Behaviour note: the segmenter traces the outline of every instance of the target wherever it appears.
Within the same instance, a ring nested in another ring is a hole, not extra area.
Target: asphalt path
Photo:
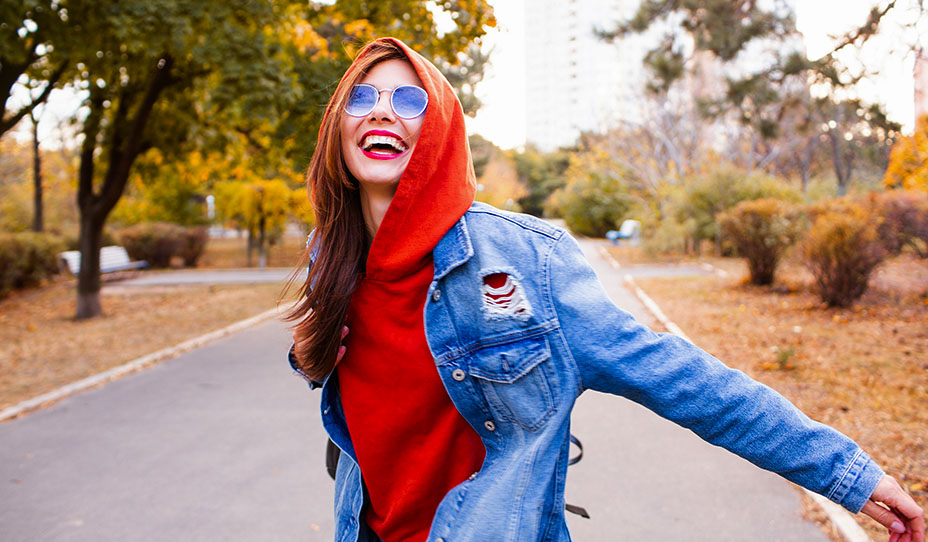
[[[333,540],[332,483],[324,472],[324,434],[319,420],[318,395],[290,372],[284,359],[289,340],[284,324],[273,320],[68,399],[0,426],[0,541],[312,541]],[[568,470],[567,501],[585,507],[593,517],[586,519],[567,514],[574,540],[589,541],[664,539],[699,541],[771,540],[825,542],[817,527],[801,519],[799,492],[787,482],[701,440],[690,433],[621,398],[588,392],[578,400],[571,430],[584,442],[585,459]],[[638,301],[621,285],[621,273],[602,260],[597,241],[580,242],[615,302],[647,323],[652,321]]]

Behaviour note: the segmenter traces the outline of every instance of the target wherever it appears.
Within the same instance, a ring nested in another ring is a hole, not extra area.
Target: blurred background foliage
[[[245,231],[263,263],[263,248],[290,220],[312,226],[302,175],[312,155],[324,107],[346,67],[365,43],[379,36],[397,36],[428,57],[447,74],[470,115],[480,107],[473,88],[482,79],[487,57],[479,40],[496,21],[486,0],[423,1],[419,0],[309,2],[290,0],[18,0],[1,4],[0,15],[0,137],[29,116],[37,125],[52,90],[65,89],[82,101],[68,128],[71,138],[59,145],[14,143],[3,137],[2,172],[3,230],[52,229],[77,237],[82,254],[77,313],[78,318],[99,315],[99,264],[96,257],[106,223],[118,228],[143,223],[169,222],[190,227],[213,222]],[[35,211],[58,206],[60,196],[75,202],[45,216]]]
[[[170,223],[187,228],[222,226],[242,232],[262,263],[266,245],[277,241],[290,223],[311,228],[313,216],[302,173],[311,158],[325,104],[354,55],[373,37],[397,36],[434,61],[453,84],[468,115],[482,105],[474,92],[491,58],[481,39],[496,21],[486,0],[364,2],[344,0],[332,2],[180,0],[20,0],[0,7],[0,85],[3,107],[0,129],[0,229],[8,233],[38,229],[62,236],[69,247],[120,239],[113,233],[138,224]],[[597,133],[584,133],[568,147],[546,152],[532,146],[504,151],[477,134],[469,138],[478,184],[477,199],[504,209],[561,218],[578,234],[601,236],[627,219],[639,219],[649,250],[736,254],[751,243],[744,232],[773,231],[769,224],[738,225],[739,217],[775,216],[773,211],[732,212],[739,204],[763,198],[809,206],[841,197],[887,192],[928,194],[928,118],[919,119],[914,134],[905,136],[880,106],[857,99],[851,89],[866,73],[843,66],[835,53],[873,37],[891,5],[875,8],[827,54],[814,61],[796,52],[795,17],[786,4],[643,0],[636,15],[600,32],[605,41],[659,28],[674,28],[644,59],[652,75],[640,123],[618,122]],[[884,240],[894,237],[882,230],[906,228],[886,251],[928,252],[920,233],[925,213],[922,195],[906,195],[886,204],[864,204]],[[76,116],[60,127],[60,141],[25,142],[8,134],[17,123],[43,122],[43,107],[51,89],[68,89],[84,100]],[[681,101],[679,86],[710,61],[724,66],[761,42],[775,52],[750,70],[727,75],[720,91]],[[718,217],[727,211],[730,227],[721,228]],[[816,212],[805,210],[806,224],[815,224]]]

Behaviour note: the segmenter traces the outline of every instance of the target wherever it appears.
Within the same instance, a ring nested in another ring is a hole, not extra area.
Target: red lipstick
[[[363,134],[358,145],[362,153],[369,158],[379,160],[391,160],[404,155],[408,152],[408,148],[402,138],[396,133],[385,130],[369,130]],[[400,142],[403,147],[406,147],[402,151],[394,153],[368,151],[363,148],[365,142],[369,136],[379,136],[392,138]]]

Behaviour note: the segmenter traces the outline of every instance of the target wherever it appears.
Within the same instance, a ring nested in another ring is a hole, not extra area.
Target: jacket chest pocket
[[[538,430],[554,411],[555,402],[549,380],[551,352],[546,339],[542,336],[484,348],[475,352],[471,358],[470,373],[476,380],[495,416],[502,420],[515,422],[532,432]]]

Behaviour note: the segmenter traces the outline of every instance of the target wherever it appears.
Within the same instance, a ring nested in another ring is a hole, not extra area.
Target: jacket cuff
[[[295,343],[292,342],[288,352],[288,361],[293,372],[304,379],[312,390],[322,387],[323,383],[312,379],[301,369],[295,356]]]
[[[869,499],[878,484],[884,475],[884,471],[862,450],[858,449],[857,453],[829,495],[829,499],[841,505],[855,514],[859,512]]]

